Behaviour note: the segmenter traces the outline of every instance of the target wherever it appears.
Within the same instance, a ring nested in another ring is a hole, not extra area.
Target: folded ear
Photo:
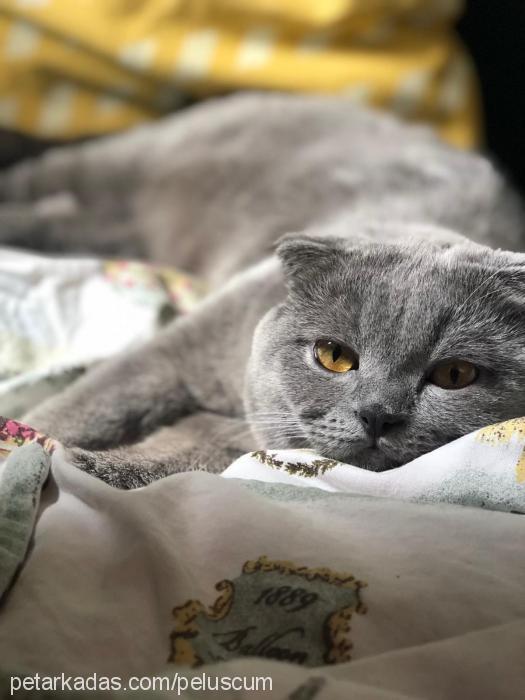
[[[521,317],[525,318],[524,310],[525,308],[525,254],[505,251],[496,251],[494,255],[494,260],[487,269],[488,277],[486,281],[486,290],[497,287],[501,296],[505,301],[513,306]],[[483,302],[483,294],[480,294],[480,301]]]
[[[499,276],[504,282],[506,287],[509,291],[512,301],[521,307],[523,315],[523,324],[525,327],[525,256],[522,256],[523,260],[522,264],[513,264],[500,272]]]
[[[313,237],[297,234],[287,234],[278,241],[276,251],[282,265],[287,285],[291,291],[302,289],[315,285],[315,281],[321,276],[333,270],[341,261],[341,255],[345,250],[345,239],[330,237]]]

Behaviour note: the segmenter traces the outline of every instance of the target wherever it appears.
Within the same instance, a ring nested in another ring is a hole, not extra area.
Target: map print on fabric
[[[255,656],[291,662],[307,666],[315,666],[345,662],[351,658],[350,621],[354,613],[364,614],[367,610],[361,600],[360,591],[366,584],[345,573],[339,573],[326,568],[309,568],[286,561],[273,561],[261,555],[256,561],[246,561],[238,578],[218,582],[215,587],[220,596],[208,607],[199,600],[190,600],[173,610],[175,626],[171,635],[171,653],[168,661],[193,667],[242,656]]]

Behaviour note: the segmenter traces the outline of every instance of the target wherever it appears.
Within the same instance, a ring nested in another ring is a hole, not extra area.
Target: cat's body
[[[248,94],[207,102],[161,122],[85,145],[52,150],[37,160],[25,163],[0,178],[0,201],[25,204],[68,192],[71,204],[53,215],[52,202],[32,213],[13,206],[10,227],[4,210],[0,242],[56,251],[135,256],[192,271],[217,284],[273,251],[274,242],[286,232],[298,232],[338,220],[368,224],[370,220],[437,224],[459,232],[478,242],[510,250],[525,246],[518,210],[512,194],[488,160],[449,148],[426,128],[402,125],[393,117],[356,108],[351,101],[335,98]]]
[[[456,234],[486,245],[519,251],[525,244],[523,221],[517,201],[485,159],[450,149],[422,129],[401,125],[392,118],[362,111],[341,99],[249,95],[206,104],[161,124],[101,142],[51,153],[36,163],[28,163],[1,177],[0,242],[51,250],[134,255],[183,267],[204,276],[217,290],[192,315],[177,320],[147,347],[108,361],[28,417],[28,421],[76,447],[76,460],[85,468],[118,485],[131,486],[188,467],[220,469],[240,450],[261,447],[309,446],[330,455],[376,469],[391,467],[489,422],[524,414],[525,325],[523,321],[524,256],[477,247]],[[435,364],[456,357],[477,366],[476,381],[462,389],[444,391],[427,379]],[[359,357],[359,366],[341,375],[325,370],[314,358],[314,344],[323,337],[350,346]],[[284,233],[304,231],[315,238],[290,238],[280,246],[281,263],[274,257],[245,270],[228,282],[233,273],[270,254],[274,241]]]

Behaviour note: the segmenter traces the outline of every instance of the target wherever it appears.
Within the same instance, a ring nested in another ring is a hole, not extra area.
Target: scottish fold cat
[[[395,467],[481,426],[525,414],[525,254],[524,218],[516,197],[486,159],[449,148],[424,128],[405,125],[382,113],[360,109],[344,98],[249,94],[209,101],[154,125],[92,143],[56,150],[0,175],[0,243],[46,250],[134,256],[182,267],[205,277],[213,291],[192,314],[175,320],[149,344],[100,364],[58,396],[36,408],[25,421],[63,441],[80,467],[124,489],[140,485],[175,471],[197,468],[219,471],[243,451],[259,448],[307,447],[334,458],[376,471]]]

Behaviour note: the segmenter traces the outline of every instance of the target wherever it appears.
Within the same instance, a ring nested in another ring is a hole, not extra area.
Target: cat
[[[486,159],[448,147],[426,128],[403,124],[386,114],[358,107],[345,98],[267,94],[246,94],[211,100],[155,124],[100,141],[55,150],[0,175],[0,243],[51,251],[133,256],[182,267],[205,278],[213,292],[190,314],[176,319],[150,343],[100,364],[62,393],[37,407],[24,421],[62,441],[76,465],[120,488],[136,487],[173,472],[195,468],[221,472],[239,453],[258,448],[311,448],[324,455],[376,471],[394,468],[481,426],[525,414],[525,220],[516,196]]]

